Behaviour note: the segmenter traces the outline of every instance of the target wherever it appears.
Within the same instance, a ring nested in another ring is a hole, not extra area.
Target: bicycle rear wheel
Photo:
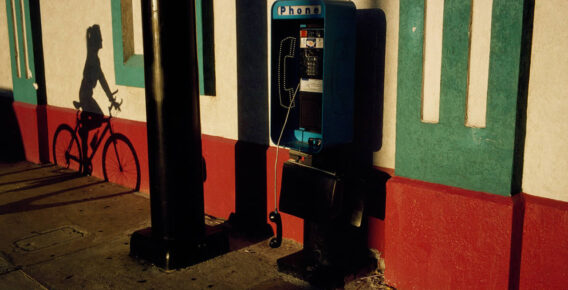
[[[81,148],[77,137],[74,132],[72,128],[66,124],[61,124],[57,129],[54,135],[52,151],[54,164],[70,169],[77,171],[81,171],[83,163],[82,160]]]
[[[103,173],[106,181],[122,185],[126,187],[131,188],[138,192],[140,185],[140,164],[133,146],[129,140],[123,134],[113,134],[106,142],[103,151]]]

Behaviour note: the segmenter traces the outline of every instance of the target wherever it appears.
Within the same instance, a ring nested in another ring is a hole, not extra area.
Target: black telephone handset
[[[290,86],[288,81],[293,77],[288,73],[295,71],[294,69],[289,67],[289,66],[293,65],[292,61],[296,56],[296,46],[297,38],[291,36],[283,38],[280,42],[278,64],[278,92],[280,104],[284,109],[288,109],[295,106],[295,102],[292,100],[297,90],[298,85],[294,85]]]
[[[276,224],[276,236],[271,239],[269,243],[270,247],[273,248],[279,248],[282,242],[282,222],[280,213],[276,210],[272,211],[269,215],[269,220],[272,222]]]

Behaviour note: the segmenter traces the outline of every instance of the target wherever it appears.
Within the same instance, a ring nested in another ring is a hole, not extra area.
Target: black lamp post
[[[131,256],[147,260],[162,268],[173,269],[185,267],[219,255],[228,251],[228,240],[226,234],[219,229],[206,227],[204,219],[203,177],[204,173],[201,142],[198,71],[195,24],[195,0],[168,1],[164,0],[142,0],[146,102],[151,204],[151,227],[132,234],[130,252]]]

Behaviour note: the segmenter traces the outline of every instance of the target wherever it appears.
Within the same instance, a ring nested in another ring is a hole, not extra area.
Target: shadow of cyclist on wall
[[[89,132],[98,128],[102,125],[104,119],[104,115],[99,105],[93,97],[93,93],[98,81],[112,106],[120,111],[120,104],[116,102],[114,95],[119,91],[111,92],[101,67],[100,60],[98,54],[99,50],[102,49],[102,37],[99,25],[95,24],[87,29],[86,35],[87,55],[83,73],[83,77],[79,92],[79,102],[73,100],[73,104],[77,110],[82,108],[79,120],[80,124],[78,133],[81,140],[83,161],[90,164],[83,164],[83,174],[88,175],[92,174],[92,165],[87,159],[89,147],[94,147],[94,144],[87,144],[88,140]],[[98,131],[92,139],[96,143]]]

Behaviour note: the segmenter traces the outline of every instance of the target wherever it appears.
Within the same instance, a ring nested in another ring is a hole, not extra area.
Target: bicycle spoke
[[[111,182],[123,185],[128,187],[137,189],[139,186],[140,178],[139,165],[133,149],[128,140],[122,135],[118,134],[110,137],[105,146],[103,153],[103,172],[105,175],[105,179]]]
[[[69,126],[65,125],[61,125],[56,131],[54,136],[53,147],[53,157],[54,161],[57,165],[65,167],[76,171],[80,170],[82,160],[80,154],[80,148],[76,137],[73,130]]]

